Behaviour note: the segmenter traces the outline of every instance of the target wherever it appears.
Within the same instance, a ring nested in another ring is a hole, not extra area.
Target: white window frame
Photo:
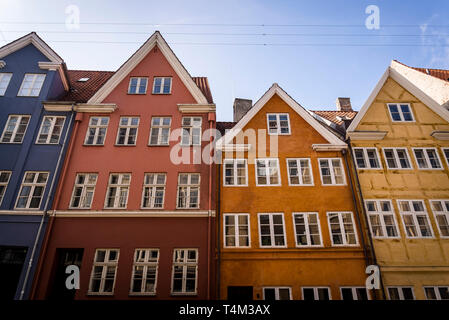
[[[165,77],[154,77],[153,80],[152,94],[160,94],[162,95],[167,94],[171,94],[172,92],[173,79],[171,76],[167,76]],[[164,93],[163,90],[165,83],[165,82],[168,77],[170,80],[170,90],[168,93]],[[155,92],[155,89],[156,79],[161,79],[161,81],[160,92]]]
[[[3,171],[0,171],[0,175],[3,174],[8,174],[7,181],[5,182],[1,182],[0,180],[0,186],[4,186],[4,190],[2,196],[0,193],[0,207],[1,205],[7,190],[9,183],[10,180],[12,175],[12,171],[5,170],[1,170]]]
[[[88,295],[103,295],[108,296],[114,294],[115,286],[117,278],[117,273],[118,265],[120,254],[120,249],[116,248],[99,248],[95,250],[95,251],[90,278],[89,282]],[[104,292],[104,288],[106,275],[108,267],[115,267],[114,281],[112,288],[112,292]],[[100,291],[96,292],[92,291],[93,280],[94,272],[96,266],[103,266],[102,274],[100,282]],[[105,256],[105,262],[96,262],[98,253],[100,251],[106,251]],[[111,251],[117,251],[117,259],[109,262],[109,255]]]
[[[346,175],[345,170],[343,166],[343,162],[341,158],[317,158],[318,162],[320,175],[321,183],[322,186],[343,186],[347,185],[346,179]],[[323,160],[327,160],[329,167],[331,179],[332,184],[324,184],[323,180],[323,176],[321,168],[321,163],[319,162]],[[341,183],[337,184],[335,178],[334,167],[332,163],[333,160],[339,160],[341,168],[343,180],[343,183]]]
[[[153,116],[151,119],[150,132],[148,145],[151,146],[169,146],[170,140],[170,135],[172,118],[169,116]],[[162,143],[162,133],[163,129],[168,129],[168,138],[167,143]],[[156,144],[152,144],[151,142],[153,135],[153,129],[158,129],[157,140],[158,140]],[[159,118],[157,119],[161,119],[162,123],[163,124],[155,125],[153,124],[153,120]],[[169,125],[164,125],[163,123],[164,119],[167,119],[167,117],[170,121]]]
[[[364,202],[366,213],[368,220],[371,234],[373,238],[380,239],[398,239],[401,237],[400,230],[398,225],[394,208],[392,201],[389,199],[365,199]],[[389,215],[389,214],[393,216],[394,225],[396,230],[397,236],[388,236],[385,222],[384,215]],[[370,217],[372,215],[379,215],[379,218],[384,236],[376,236],[373,231],[373,229]],[[391,211],[387,212],[379,210],[381,207],[380,202],[389,202]],[[375,202],[378,211],[373,212],[368,210],[367,202]]]
[[[273,186],[280,186],[282,185],[280,168],[279,159],[277,158],[256,158],[254,163],[255,169],[256,186],[264,186],[268,187]],[[269,161],[276,161],[276,167],[278,175],[278,183],[276,184],[271,184],[270,182],[270,178],[269,171],[270,173]],[[260,161],[264,161],[265,163],[265,169],[266,184],[259,184],[258,179],[258,173],[257,162]]]
[[[203,118],[200,116],[191,116],[187,117],[182,117],[181,121],[181,141],[180,146],[183,147],[197,146],[201,146],[202,142],[202,132]],[[194,129],[198,129],[199,127],[199,143],[193,143],[193,133]],[[188,132],[189,134],[189,140],[188,144],[184,143],[184,132]],[[200,124],[199,126],[195,126],[193,125],[194,119],[200,119]],[[190,122],[189,126],[184,124],[184,119],[186,119],[189,118]]]
[[[149,172],[148,172],[144,174],[144,177],[141,204],[141,209],[164,209],[165,202],[166,186],[167,178],[167,174],[158,172],[157,173]],[[156,195],[155,193],[157,188],[163,188],[162,202],[162,206],[160,207],[155,207],[155,201]],[[150,199],[149,198],[150,206],[146,207],[144,206],[145,192],[145,188],[149,188],[152,189],[151,194],[152,195]],[[164,182],[163,184],[159,184],[157,183],[157,179],[159,175],[164,175]],[[153,175],[153,180],[152,182],[147,184],[146,182],[147,178],[148,175]]]
[[[283,286],[278,287],[274,286],[266,286],[262,288],[263,296],[263,300],[266,300],[265,293],[265,289],[274,289],[275,291],[275,299],[276,301],[280,301],[279,296],[279,290],[283,289],[287,289],[289,292],[289,299],[287,300],[292,300],[292,292],[291,287]]]
[[[37,97],[39,96],[46,78],[46,74],[38,73],[25,73],[24,76],[23,80],[17,95],[19,97]],[[31,84],[31,86],[28,90],[28,94],[23,94],[22,92],[23,86],[25,82],[25,77],[32,75],[33,77]],[[36,88],[34,88],[34,83],[35,84],[38,77],[39,76],[43,76],[43,78],[41,86],[39,88],[39,93],[38,91],[37,95],[31,95],[31,93],[34,89],[38,89]]]
[[[286,248],[287,246],[287,239],[285,227],[284,213],[280,212],[276,212],[278,213],[258,213],[258,220],[259,242],[259,247],[262,248]],[[283,229],[283,233],[284,245],[276,245],[275,242],[274,226],[273,221],[273,216],[276,215],[281,215],[282,219]],[[260,217],[263,215],[267,215],[269,216],[269,220],[270,234],[271,245],[262,245],[262,239],[261,228]]]
[[[410,103],[396,103],[392,102],[394,103],[387,103],[387,109],[390,116],[391,121],[395,123],[400,122],[408,123],[412,123],[415,122],[415,119],[412,108]],[[403,113],[400,107],[400,105],[408,105],[412,119],[411,121],[405,121],[404,118]],[[401,120],[394,120],[390,110],[390,105],[396,105],[398,109]]]
[[[436,286],[423,286],[423,290],[426,297],[426,300],[445,301],[449,301],[449,299],[443,299],[442,300],[441,295],[438,289],[441,288],[446,288],[449,292],[449,286],[445,285],[438,285]],[[434,289],[433,290],[435,294],[436,298],[437,299],[429,299],[427,295],[426,290],[428,288]]]
[[[129,83],[128,90],[127,94],[134,95],[144,95],[147,93],[148,81],[148,77],[130,77]],[[137,92],[139,91],[140,85],[142,79],[146,79],[145,90],[143,93]],[[137,79],[136,90],[136,92],[131,92],[131,83],[133,79]]]
[[[110,119],[109,117],[95,116],[91,116],[89,119],[88,127],[87,129],[85,138],[84,143],[85,146],[104,146],[106,139],[109,123]],[[92,144],[88,144],[87,142],[89,137],[89,132],[91,128],[95,128],[95,131],[93,140]],[[99,132],[101,128],[105,128],[105,132],[104,136],[103,143],[98,143]],[[93,118],[98,118],[98,123],[100,124],[92,125],[91,122]],[[107,118],[108,119],[108,123],[106,125],[102,125],[101,122],[103,118]]]
[[[290,123],[289,114],[287,113],[267,113],[266,115],[267,127],[267,131],[269,135],[291,135],[291,127]],[[287,116],[288,128],[289,132],[287,133],[281,133],[280,118],[281,115],[285,115]],[[276,118],[276,126],[277,132],[270,132],[269,122],[269,116],[275,116]]]
[[[96,183],[98,180],[98,173],[87,173],[82,172],[84,173],[77,173],[75,177],[75,180],[71,198],[70,199],[69,209],[89,209],[91,208],[95,193]],[[76,188],[82,188],[81,194],[79,202],[80,206],[85,201],[87,192],[87,188],[93,188],[92,193],[92,199],[90,205],[87,207],[81,206],[75,207],[72,205],[73,203]],[[91,175],[95,175],[95,183],[93,184],[87,183],[81,184],[77,184],[78,178],[78,177],[82,175],[86,176],[84,182],[88,182]]]
[[[327,219],[329,231],[330,238],[332,246],[339,247],[354,247],[359,246],[358,231],[354,220],[354,216],[353,212],[347,211],[329,211],[331,212],[327,212]],[[337,214],[339,222],[343,243],[341,244],[335,244],[333,239],[333,235],[330,220],[330,215],[332,214]],[[356,242],[355,244],[351,244],[347,243],[346,234],[346,230],[344,229],[344,225],[343,221],[342,214],[350,214],[352,223],[352,226],[354,230],[354,234]]]
[[[387,168],[387,169],[392,170],[412,170],[414,169],[407,147],[384,147],[382,148],[383,154]],[[405,150],[405,153],[407,157],[407,160],[410,166],[409,168],[403,168],[400,166],[400,162],[399,157],[397,151],[398,149]],[[392,168],[389,166],[387,158],[385,152],[386,149],[392,149],[393,151],[394,159],[398,166],[397,168]]]
[[[247,213],[224,213],[223,216],[223,247],[226,248],[250,248],[251,246],[251,232],[250,215]],[[226,233],[226,217],[228,216],[233,216],[234,218],[234,228],[235,246],[228,246],[226,243],[227,234]],[[248,223],[247,228],[248,246],[240,245],[240,238],[239,240],[240,235],[239,231],[240,227],[239,220],[238,221],[239,216],[246,216],[247,218]]]
[[[324,247],[322,236],[321,225],[320,221],[319,214],[318,212],[292,212],[292,218],[294,230],[295,242],[296,247],[300,248],[315,247]],[[307,245],[304,245],[298,244],[297,237],[297,229],[295,221],[295,216],[297,216],[298,215],[303,215],[304,217],[305,229],[305,233],[307,240]],[[309,215],[316,215],[317,219],[318,231],[319,232],[320,244],[316,245],[312,245],[311,243],[311,239],[309,223],[308,218]]]
[[[195,210],[200,208],[201,184],[201,174],[199,173],[194,172],[190,173],[189,172],[185,173],[179,173],[178,176],[177,197],[176,208],[179,209],[191,209]],[[198,199],[197,206],[195,207],[190,208],[190,197],[191,189],[192,187],[197,188],[198,188]],[[187,187],[187,191],[188,195],[186,197],[186,207],[180,207],[179,199],[180,193],[180,188],[182,188],[183,187]],[[180,184],[181,175],[188,175],[188,179],[187,184]],[[198,183],[196,184],[191,184],[191,179],[192,175],[198,175]]]
[[[110,173],[108,179],[108,183],[104,205],[105,210],[106,209],[126,209],[127,207],[130,190],[132,175],[131,173]],[[114,197],[114,206],[110,207],[107,206],[108,202],[108,198],[109,190],[113,187],[117,188],[117,191],[115,196]],[[122,188],[126,188],[127,190],[126,198],[124,207],[120,207],[119,205],[120,201],[120,195]],[[118,175],[118,183],[116,184],[111,184],[111,179],[113,175]],[[127,184],[123,184],[122,182],[124,174],[125,175],[129,175],[129,183]]]
[[[399,199],[395,201],[397,201],[397,205],[401,218],[406,238],[411,239],[430,239],[435,238],[434,232],[431,223],[429,215],[426,206],[424,199]],[[425,215],[428,225],[430,230],[431,236],[427,237],[423,237],[421,231],[416,215]],[[407,235],[407,230],[404,219],[404,215],[411,215],[414,223],[415,228],[419,235],[415,237]],[[414,211],[412,203],[415,201],[423,202],[422,203],[425,212],[422,213]],[[403,212],[399,203],[403,201],[409,202],[409,206],[412,211]]]
[[[343,298],[343,289],[351,289],[353,299],[351,300],[356,301],[358,301],[359,300],[357,294],[357,289],[362,289],[366,291],[367,296],[367,300],[371,300],[371,297],[370,292],[366,287],[360,286],[344,286],[339,288],[340,290],[340,294],[341,300],[345,300]]]
[[[413,296],[413,300],[417,300],[416,299],[413,286],[387,286],[386,289],[388,300],[392,300],[391,298],[389,289],[397,289],[398,291],[399,296],[399,300],[405,300],[403,291],[404,287],[406,289],[411,289],[412,294]]]
[[[138,131],[140,123],[140,116],[121,116],[119,120],[119,123],[115,145],[118,146],[136,146],[137,143]],[[130,133],[131,129],[136,129],[135,137],[134,140],[134,144],[128,142],[129,136],[130,138]],[[123,144],[119,144],[120,132],[121,129],[125,129],[125,139]],[[126,125],[121,125],[122,119],[127,119],[127,121]],[[137,119],[137,125],[133,125],[132,122],[133,119]]]
[[[449,169],[449,148],[443,148],[442,146],[441,150],[445,159],[446,163],[446,164],[448,167]],[[446,151],[448,152],[446,156]]]
[[[223,160],[223,186],[226,187],[244,187],[248,186],[248,166],[247,159],[240,158],[238,159],[229,159],[229,158]],[[237,163],[239,162],[243,162],[245,167],[245,184],[238,184],[237,179],[237,171],[238,173],[237,167]],[[233,167],[233,183],[231,184],[226,184],[226,164],[228,163],[232,163]]]
[[[50,172],[46,171],[25,171],[23,176],[21,185],[18,193],[16,198],[15,209],[20,210],[39,210],[42,204],[42,200],[44,199],[46,190],[46,187],[50,176]],[[29,207],[36,187],[40,187],[38,186],[43,187],[43,188],[41,196],[38,207],[36,208],[31,208]],[[29,186],[31,187],[30,191],[28,195],[26,206],[22,208],[17,207],[22,190],[23,190],[24,186]],[[47,174],[47,177],[45,183],[37,183],[37,179],[40,174]],[[33,181],[34,182],[26,182],[25,184],[25,179],[27,174],[35,174]]]
[[[154,296],[157,292],[158,272],[160,253],[159,248],[135,248],[134,253],[132,271],[129,295],[136,296]],[[146,285],[147,273],[149,268],[155,268],[155,273],[154,290],[150,292],[142,291],[143,287]],[[134,286],[134,282],[135,272],[136,267],[143,267],[142,277],[141,290],[137,292],[138,291],[133,291]],[[145,251],[145,262],[138,262],[137,260],[139,251]],[[150,255],[152,251],[157,251],[157,256],[156,261],[150,261]]]
[[[4,80],[5,76],[10,76],[6,83],[6,88],[5,86],[3,93],[1,90],[3,89],[0,89],[0,96],[4,96],[5,95],[11,80],[13,75],[13,73],[0,73],[0,83]]]
[[[53,116],[49,115],[43,117],[39,131],[39,132],[36,139],[36,144],[59,144],[60,139],[63,132],[66,117],[64,116]],[[43,133],[42,132],[45,120],[45,119],[50,118],[50,128],[48,133],[46,134],[48,135],[45,142],[39,142],[40,138],[40,137]],[[54,136],[54,130],[58,119],[63,119],[63,120],[60,133],[59,133],[57,142],[50,142],[52,137],[53,134]]]
[[[444,236],[442,233],[440,225],[437,218],[441,215],[445,217],[449,225],[449,211],[444,204],[444,202],[449,202],[449,199],[429,199],[430,205],[430,207],[434,215],[435,223],[437,226],[439,233],[440,237],[444,239],[444,238],[448,240],[449,236]],[[439,202],[443,209],[443,211],[438,211],[433,209],[433,205],[432,207],[433,202]]]
[[[417,148],[419,147],[413,147],[412,149],[416,165],[419,170],[444,170],[437,148],[429,147]],[[435,153],[440,167],[434,169],[431,165],[427,150],[433,150]],[[424,155],[424,159],[428,167],[426,168],[421,168],[418,162],[418,160],[416,156],[415,150],[422,150]]]
[[[354,161],[357,167],[357,169],[364,170],[379,170],[383,169],[380,156],[377,148],[375,147],[354,147],[353,150]],[[368,149],[373,150],[375,150],[375,152],[377,159],[376,159],[379,165],[379,167],[372,167],[369,161],[368,153]],[[363,168],[359,167],[356,156],[356,151],[359,151],[357,150],[362,150],[363,154],[363,159],[366,166],[366,167]]]
[[[314,180],[312,167],[311,160],[310,158],[286,158],[286,165],[288,177],[288,185],[291,186],[314,186]],[[295,184],[291,183],[291,177],[290,172],[289,161],[296,161],[296,163],[298,170],[298,176],[299,184]],[[310,173],[311,183],[309,184],[304,183],[303,180],[302,169],[301,164],[300,166],[301,161],[306,161],[308,162],[308,166]]]
[[[28,127],[31,120],[31,115],[24,115],[13,114],[9,115],[4,127],[2,135],[0,139],[0,143],[17,144],[22,144],[26,134],[27,130]],[[8,142],[3,141],[4,136],[6,132],[6,130],[11,119],[11,117],[18,117],[18,119],[14,128],[11,135],[10,141]],[[14,140],[17,134],[18,129],[23,118],[28,118],[28,121],[24,130],[22,138],[20,142],[14,142]]]
[[[314,295],[314,301],[327,301],[325,300],[319,300],[318,297],[319,299],[318,289],[327,289],[329,297],[329,301],[333,299],[332,298],[330,287],[320,286],[318,287],[301,287],[301,297],[303,301],[304,299],[304,289],[313,289]]]
[[[173,251],[172,267],[171,286],[171,290],[170,288],[171,295],[183,296],[190,295],[198,295],[198,276],[199,254],[199,250],[196,248],[175,248]],[[186,284],[187,266],[196,266],[195,283],[195,292],[188,292],[185,290]],[[183,266],[183,272],[182,283],[183,291],[179,292],[173,292],[174,286],[174,280],[175,266]],[[176,255],[176,251],[182,250],[186,252],[184,252],[184,261],[180,262],[175,262]],[[188,262],[188,251],[195,250],[196,252],[196,262]]]

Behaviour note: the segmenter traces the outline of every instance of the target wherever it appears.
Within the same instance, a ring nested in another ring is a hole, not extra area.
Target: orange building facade
[[[246,108],[234,103],[235,123],[217,123],[217,128],[228,129],[217,145],[222,154],[222,164],[218,166],[219,200],[217,208],[218,254],[218,299],[248,298],[253,299],[335,300],[346,299],[374,299],[374,294],[365,290],[365,266],[370,263],[365,249],[367,241],[363,235],[364,222],[354,205],[352,189],[346,159],[347,145],[323,123],[319,122],[275,83],[258,101],[253,107],[247,99]]]

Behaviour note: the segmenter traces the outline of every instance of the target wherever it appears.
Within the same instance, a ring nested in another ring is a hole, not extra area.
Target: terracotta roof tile
[[[227,129],[229,129],[233,128],[236,124],[238,122],[217,122],[216,125],[216,129],[219,130],[222,135],[223,136],[226,132]]]
[[[357,112],[358,111],[335,111],[325,110],[323,111],[311,110],[312,112],[325,119],[333,122],[339,125],[343,124],[343,121],[342,121],[336,118],[339,117],[347,117],[351,119],[352,119],[356,116]]]
[[[68,70],[67,72],[71,86],[71,90],[58,100],[65,101],[73,101],[81,103],[87,102],[95,93],[114,73],[110,71],[101,71],[79,70]],[[77,81],[82,78],[88,78],[90,79],[84,82]]]
[[[193,81],[194,81],[205,96],[208,102],[212,104],[213,102],[213,100],[207,77],[192,77]]]

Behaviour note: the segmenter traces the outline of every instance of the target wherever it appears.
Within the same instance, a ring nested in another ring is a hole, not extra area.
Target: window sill
[[[155,210],[164,210],[164,207],[151,208],[147,207],[140,207],[141,210],[150,210],[148,211]]]
[[[103,144],[83,144],[83,146],[90,147],[102,147],[105,145]]]
[[[167,144],[149,144],[146,146],[153,147],[168,147],[171,145]]]
[[[144,92],[146,93],[131,93],[127,92],[127,95],[134,96],[132,95],[139,96],[145,95],[148,93]]]
[[[115,147],[134,147],[137,145],[135,144],[114,144]]]
[[[153,92],[150,94],[155,95],[171,95],[171,91],[170,93],[155,93]]]
[[[198,294],[197,292],[193,293],[172,293],[174,292],[170,293],[170,296],[197,296]]]
[[[88,296],[102,296],[113,297],[114,295],[114,293],[101,293],[89,292],[85,295]]]
[[[177,207],[176,206],[176,210],[198,210],[201,208],[199,207],[191,208]]]
[[[21,144],[24,142],[0,142],[0,144]]]
[[[149,296],[154,296],[155,298],[156,294],[157,293],[138,293],[130,292],[129,295],[131,297],[140,297],[144,296],[148,297]]]

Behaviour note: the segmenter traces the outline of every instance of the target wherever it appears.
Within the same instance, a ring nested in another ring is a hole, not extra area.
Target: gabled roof
[[[209,104],[208,100],[185,68],[181,63],[158,31],[156,31],[115,73],[89,100],[88,103],[102,103],[103,101],[124,78],[137,66],[156,45],[161,51],[165,57],[192,95],[198,104]]]
[[[393,60],[390,65],[386,70],[366,101],[352,122],[347,131],[354,131],[362,119],[389,77],[390,77],[411,93],[442,118],[449,122],[449,111],[445,108],[449,102],[449,83],[440,79],[424,74],[419,71]]]
[[[241,132],[248,123],[262,108],[272,97],[276,94],[290,106],[295,111],[310,125],[325,139],[332,145],[339,146],[345,146],[346,144],[327,129],[320,123],[305,109],[285,92],[276,82],[269,89],[254,105],[230,131],[223,137],[217,141],[217,145],[225,144],[229,144],[238,133]]]
[[[441,69],[424,68],[407,66],[407,65],[396,60],[393,60],[396,62],[410,68],[414,69],[423,73],[440,79],[445,81],[449,81],[449,70]]]
[[[114,73],[115,72],[107,71],[70,70],[69,69],[67,73],[70,80],[71,85],[71,89],[63,96],[57,100],[62,101],[71,101],[81,103],[86,103],[95,93],[107,80],[111,78]],[[82,78],[88,78],[88,80],[84,82],[77,81]]]
[[[325,110],[309,110],[312,112],[325,119],[334,123],[338,125],[342,125],[343,123],[342,119],[340,119],[345,117],[349,119],[353,119],[356,115],[358,111],[345,111]]]
[[[209,85],[207,77],[192,77],[193,81],[194,81],[205,96],[208,102],[208,103],[213,104],[213,99]]]

